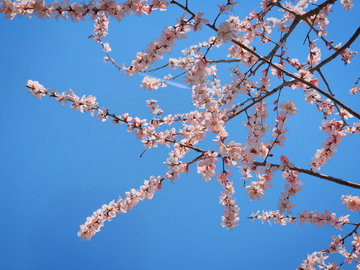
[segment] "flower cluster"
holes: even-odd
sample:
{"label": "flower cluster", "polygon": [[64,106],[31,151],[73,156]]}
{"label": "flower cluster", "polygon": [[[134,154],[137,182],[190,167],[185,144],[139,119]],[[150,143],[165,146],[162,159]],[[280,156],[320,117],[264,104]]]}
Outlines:
{"label": "flower cluster", "polygon": [[271,188],[272,186],[273,185],[269,184],[266,183],[271,181],[271,178],[266,177],[266,175],[262,175],[258,173],[257,175],[258,179],[257,181],[252,181],[250,185],[251,186],[246,186],[245,188],[250,200],[259,199],[259,200],[262,199],[262,194],[263,196],[266,192],[265,188]]}
{"label": "flower cluster", "polygon": [[236,205],[236,199],[233,199],[233,195],[235,192],[233,185],[233,182],[229,182],[229,177],[231,176],[231,172],[229,169],[229,171],[218,174],[216,176],[217,179],[224,189],[221,193],[220,200],[220,204],[224,206],[223,211],[223,215],[221,218],[222,222],[221,227],[225,227],[229,230],[238,225],[239,218],[238,216],[240,207]]}
{"label": "flower cluster", "polygon": [[291,99],[290,101],[289,101],[285,103],[280,103],[279,107],[280,109],[280,113],[276,116],[275,121],[276,119],[276,126],[273,128],[272,133],[272,137],[275,138],[274,143],[273,141],[273,146],[276,144],[283,148],[284,144],[285,139],[286,141],[286,137],[285,135],[287,132],[286,128],[283,127],[287,124],[287,119],[289,119],[292,115],[297,114],[297,109],[295,105],[293,103]]}
{"label": "flower cluster", "polygon": [[279,169],[283,171],[282,176],[283,179],[287,180],[287,183],[285,185],[285,192],[281,193],[281,197],[279,198],[279,202],[280,214],[282,214],[286,211],[291,212],[292,207],[296,206],[297,205],[290,202],[290,197],[296,196],[298,192],[302,190],[299,186],[303,184],[298,178],[300,178],[298,176],[299,172],[291,170],[291,167],[293,167],[293,163],[289,163],[289,159],[286,156],[282,155],[280,159],[282,162],[282,164]]}
{"label": "flower cluster", "polygon": [[175,149],[169,153],[169,157],[166,162],[165,162],[169,169],[169,170],[166,174],[165,178],[167,179],[171,179],[171,181],[173,181],[178,178],[179,178],[180,174],[184,172],[188,172],[188,168],[186,164],[185,164],[180,161],[188,151],[189,150],[184,147],[180,146],[180,144],[179,143],[175,143],[173,147]]}
{"label": "flower cluster", "polygon": [[325,226],[323,225],[331,226],[336,229],[340,229],[349,222],[348,216],[342,216],[337,218],[335,213],[329,213],[326,209],[322,215],[316,211],[309,212],[305,210],[297,216],[291,216],[289,215],[285,216],[278,211],[263,211],[260,216],[258,210],[255,214],[253,213],[250,218],[254,221],[256,219],[260,220],[263,224],[266,220],[271,226],[271,221],[282,226],[288,224],[295,224],[299,225],[304,224],[311,224],[320,227]]}
{"label": "flower cluster", "polygon": [[309,165],[312,166],[313,171],[319,171],[321,166],[324,166],[329,159],[333,156],[339,143],[342,142],[342,137],[344,137],[345,133],[343,129],[344,125],[342,120],[332,119],[334,120],[324,120],[322,121],[320,129],[329,135],[326,141],[323,142],[323,147],[316,152],[315,156],[312,160]]}
{"label": "flower cluster", "polygon": [[197,172],[202,175],[202,178],[208,183],[215,174],[215,167],[216,169],[215,163],[218,163],[218,160],[215,158],[219,155],[218,154],[217,152],[211,152],[210,150],[204,153],[204,157],[198,162],[197,163]]}
{"label": "flower cluster", "polygon": [[[29,93],[33,94],[37,99],[41,99],[41,97],[46,95],[47,91],[47,89],[37,81],[28,80],[27,86],[26,84],[25,86],[29,89]],[[64,99],[65,101],[66,104],[66,99]],[[64,103],[61,104],[64,105]]]}
{"label": "flower cluster", "polygon": [[346,10],[352,10],[353,5],[352,2],[354,0],[342,0],[340,1],[342,5],[342,7]]}
{"label": "flower cluster", "polygon": [[316,47],[314,42],[310,42],[310,47],[309,45],[310,53],[307,59],[310,67],[311,66],[315,66],[320,62],[321,58],[321,52],[320,48]]}
{"label": "flower cluster", "polygon": [[79,110],[83,113],[84,112],[90,112],[93,116],[96,109],[101,116],[101,120],[106,117],[107,114],[105,113],[106,109],[103,111],[99,109],[96,101],[96,97],[91,95],[87,97],[85,95],[81,98],[74,93],[70,88],[68,95],[67,92],[59,93],[55,91],[51,91],[51,89],[47,89],[36,81],[29,80],[26,86],[29,90],[29,93],[33,94],[37,98],[41,99],[41,97],[47,95],[50,97],[54,97],[55,101],[57,101],[63,106],[69,101],[73,103],[69,106],[75,110]]}
{"label": "flower cluster", "polygon": [[[279,1],[262,0],[260,13],[255,10],[243,20],[233,16],[217,24],[218,16],[211,25],[208,19],[203,18],[204,12],[194,13],[176,1],[151,0],[151,4],[142,0],[128,0],[123,3],[107,0],[91,1],[87,4],[71,4],[65,0],[48,5],[43,1],[28,0],[18,1],[2,0],[0,10],[10,19],[17,15],[35,15],[41,18],[66,18],[70,16],[72,21],[84,20],[87,14],[95,21],[94,39],[101,44],[106,55],[104,61],[116,62],[110,57],[110,45],[101,41],[107,34],[109,18],[114,16],[119,22],[125,16],[148,14],[156,9],[165,10],[170,3],[177,5],[192,15],[190,19],[186,19],[187,13],[183,14],[174,26],[164,27],[159,38],[149,43],[145,50],[135,54],[135,58],[129,65],[118,68],[125,71],[125,75],[132,76],[139,72],[148,72],[167,67],[172,70],[181,69],[182,73],[172,78],[170,74],[162,80],[145,76],[140,87],[151,90],[163,87],[171,79],[183,76],[183,80],[191,89],[191,98],[196,110],[181,114],[165,116],[154,98],[146,101],[153,118],[149,121],[138,117],[130,117],[127,113],[116,116],[106,108],[100,109],[94,96],[80,98],[71,90],[61,93],[47,89],[36,81],[29,80],[26,86],[35,97],[40,99],[44,96],[52,97],[62,105],[70,102],[73,109],[93,114],[97,111],[97,118],[104,122],[111,119],[114,125],[127,123],[127,132],[132,132],[144,145],[145,151],[161,145],[169,148],[169,156],[165,162],[168,169],[163,179],[152,177],[138,190],[132,189],[116,202],[112,201],[95,212],[80,228],[79,236],[87,241],[104,226],[104,222],[130,210],[141,200],[151,199],[156,191],[160,190],[164,179],[173,181],[195,164],[198,172],[207,183],[214,175],[223,188],[220,197],[220,203],[223,207],[222,226],[231,229],[239,224],[239,207],[236,203],[234,185],[229,180],[233,168],[237,167],[245,181],[244,186],[250,200],[261,199],[271,185],[276,170],[280,169],[282,178],[287,181],[279,199],[279,210],[253,214],[251,218],[283,225],[290,223],[300,224],[308,223],[321,227],[325,225],[340,229],[346,224],[357,226],[347,237],[333,236],[330,246],[326,249],[308,256],[298,269],[312,269],[316,265],[325,269],[338,268],[335,263],[325,263],[328,254],[340,253],[348,263],[358,259],[360,252],[360,238],[357,232],[359,225],[350,222],[347,216],[336,217],[335,213],[305,210],[296,217],[287,215],[295,205],[289,200],[302,190],[298,172],[304,172],[313,175],[332,157],[345,134],[360,133],[360,121],[351,127],[346,122],[353,116],[360,118],[356,113],[318,87],[319,81],[313,73],[316,69],[327,84],[320,71],[322,52],[319,46],[309,39],[308,55],[303,62],[285,55],[287,38],[302,19],[324,44],[342,56],[342,61],[348,64],[357,52],[331,45],[324,37],[332,0],[315,6],[308,12],[309,3],[317,1],[301,0],[296,4],[286,2],[281,6]],[[280,154],[280,165],[270,163],[275,147],[283,147],[288,132],[286,128],[287,120],[298,112],[292,100],[280,103],[281,90],[285,87],[304,90],[306,102],[316,105],[325,118],[320,128],[329,136],[310,164],[312,171],[298,168],[285,156]],[[184,57],[172,58],[162,67],[149,68],[167,53],[171,53],[176,41],[187,38],[187,32],[201,30],[206,25],[218,34],[183,51]],[[230,142],[228,122],[240,115],[244,117],[242,123],[248,131],[242,144],[235,139]],[[242,72],[237,64],[231,68],[231,82],[223,84],[218,77],[217,63],[239,63],[248,70]],[[269,128],[268,97],[278,92],[273,115],[275,120],[270,139],[266,141]],[[347,209],[360,212],[360,200],[357,196],[343,195],[342,199]],[[229,47],[227,57],[232,58],[209,60],[212,50],[227,43]],[[255,40],[275,46],[267,56],[261,56],[251,44]],[[207,136],[216,138],[217,151],[199,149],[198,143]],[[267,13],[276,5],[283,13],[283,17],[266,19]],[[227,14],[237,2],[228,0],[226,5],[219,5],[219,14]],[[353,236],[353,249],[350,253],[342,246],[345,238]],[[275,41],[270,35],[277,24],[282,38]],[[352,8],[351,0],[341,0],[343,7],[348,10]],[[185,160],[185,156],[192,151],[198,155],[190,160]],[[215,172],[218,160],[222,161],[222,173]],[[339,113],[338,119],[328,120],[335,111]],[[360,91],[356,83],[350,92],[354,94]],[[246,185],[252,174],[257,179]],[[180,128],[170,127],[175,122],[179,124]],[[274,87],[278,78],[283,83]],[[287,69],[292,69],[297,73],[291,74]],[[259,83],[254,79],[256,74],[260,79]],[[285,82],[287,76],[293,78]],[[321,95],[329,98],[324,100]]]}
{"label": "flower cluster", "polygon": [[[331,237],[332,241],[328,247],[328,248],[319,252],[315,252],[310,255],[308,253],[307,259],[302,263],[300,265],[297,269],[301,270],[302,269],[315,269],[314,266],[318,265],[319,269],[340,269],[343,263],[347,262],[350,266],[354,260],[357,264],[356,269],[360,268],[359,258],[360,254],[360,238],[358,234],[354,233],[352,234],[354,241],[350,242],[353,247],[351,252],[349,253],[343,245],[345,239],[351,235],[349,235],[343,238],[339,235],[335,235]],[[338,253],[344,257],[344,261],[338,267],[336,262],[331,262],[328,264],[324,263],[327,258],[328,260],[329,254],[335,254]]]}
{"label": "flower cluster", "polygon": [[71,17],[71,21],[76,22],[80,20],[84,20],[86,15],[88,15],[93,19],[99,16],[110,16],[115,18],[120,22],[127,14],[130,18],[134,11],[139,17],[142,14],[149,14],[153,10],[159,9],[163,12],[169,4],[169,2],[161,0],[151,0],[152,4],[148,5],[146,0],[128,0],[123,3],[117,3],[112,0],[101,0],[96,3],[94,0],[91,0],[88,5],[75,3],[71,4],[67,1],[63,0],[60,2],[56,1],[52,4],[46,5],[45,1],[37,1],[33,0],[17,1],[4,0],[0,2],[2,6],[0,9],[0,13],[5,14],[7,19],[12,20],[16,15],[20,16],[24,15],[31,18],[31,15],[37,15],[40,19],[47,18],[60,18],[68,19],[69,15]]}
{"label": "flower cluster", "polygon": [[232,141],[228,144],[226,144],[226,141],[219,136],[217,141],[218,145],[217,149],[218,149],[219,153],[223,153],[222,154],[223,159],[224,157],[225,165],[229,167],[234,166],[239,162],[243,160],[243,156],[245,153],[245,148],[241,148],[242,144],[241,143],[237,143],[234,141]]}
{"label": "flower cluster", "polygon": [[353,95],[359,92],[360,92],[360,86],[358,86],[355,84],[354,86],[350,91],[351,94]]}
{"label": "flower cluster", "polygon": [[191,31],[192,27],[196,30],[201,28],[201,22],[205,23],[209,21],[204,19],[200,19],[201,14],[195,15],[195,22],[185,19],[187,14],[185,12],[178,21],[178,23],[174,26],[164,27],[160,37],[154,41],[149,44],[144,52],[140,52],[136,53],[135,58],[129,66],[125,68],[126,72],[125,73],[126,76],[132,76],[139,72],[144,72],[150,65],[154,64],[157,60],[162,59],[165,52],[169,53],[173,52],[171,48],[175,45],[175,41],[180,39],[187,38],[187,32]]}
{"label": "flower cluster", "polygon": [[360,209],[360,198],[358,196],[344,195],[341,198],[341,199],[345,205],[345,209],[346,208],[351,211],[359,211]]}
{"label": "flower cluster", "polygon": [[250,116],[248,116],[247,122],[242,122],[246,127],[249,131],[246,141],[246,150],[247,158],[244,160],[242,160],[244,167],[251,167],[253,163],[257,157],[261,158],[265,158],[269,152],[269,148],[267,143],[262,141],[262,137],[267,135],[267,132],[270,128],[265,122],[268,116],[267,109],[268,108],[266,102],[263,101],[258,103],[254,106],[254,110]]}
{"label": "flower cluster", "polygon": [[348,48],[347,48],[341,52],[342,59],[341,59],[345,64],[345,65],[350,63],[353,56],[354,55],[358,53],[355,51],[353,51]]}
{"label": "flower cluster", "polygon": [[218,39],[226,43],[227,42],[231,40],[236,38],[236,33],[239,31],[235,28],[231,26],[233,25],[229,22],[227,20],[226,22],[222,22],[218,28]]}
{"label": "flower cluster", "polygon": [[145,89],[152,90],[150,91],[158,89],[160,87],[166,87],[166,86],[160,79],[152,78],[147,76],[142,80],[142,84],[140,86],[144,88]]}
{"label": "flower cluster", "polygon": [[131,189],[131,191],[125,193],[125,199],[122,199],[120,195],[118,200],[115,204],[114,200],[108,205],[104,204],[101,209],[94,212],[92,216],[87,218],[86,224],[80,226],[80,230],[78,233],[82,240],[90,240],[92,236],[99,232],[101,227],[103,227],[106,220],[110,221],[117,215],[121,213],[125,213],[131,209],[138,204],[139,200],[152,199],[155,192],[161,189],[161,180],[159,175],[157,178],[151,176],[149,180],[144,180],[144,185],[140,186],[140,190]]}
{"label": "flower cluster", "polygon": [[109,21],[107,17],[105,16],[100,16],[95,19],[94,32],[94,38],[96,42],[100,42],[107,34]]}
{"label": "flower cluster", "polygon": [[[239,60],[241,64],[246,65],[244,66],[250,67],[254,65],[258,60],[259,59],[248,51],[234,44],[229,48],[229,52],[227,56]],[[252,46],[248,46],[250,42],[250,41],[239,35],[237,38],[237,41],[253,50],[255,48]]]}
{"label": "flower cluster", "polygon": [[199,13],[195,16],[194,20],[193,25],[190,26],[193,26],[193,30],[196,32],[198,29],[201,30],[202,30],[202,24],[208,24],[209,22],[209,20],[205,18],[203,18],[201,17],[205,14],[202,12],[197,12]]}
{"label": "flower cluster", "polygon": [[164,112],[160,109],[159,105],[154,105],[159,101],[155,100],[151,99],[152,100],[147,100],[147,104],[150,111],[150,113],[152,113],[156,115],[159,115],[163,113]]}

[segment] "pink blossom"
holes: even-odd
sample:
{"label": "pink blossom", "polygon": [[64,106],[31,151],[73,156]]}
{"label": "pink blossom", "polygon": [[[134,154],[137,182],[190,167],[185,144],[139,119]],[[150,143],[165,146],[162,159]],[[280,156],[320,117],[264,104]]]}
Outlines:
{"label": "pink blossom", "polygon": [[356,211],[360,210],[360,198],[358,196],[344,195],[341,198],[341,199],[345,205],[345,209],[346,208],[351,211]]}
{"label": "pink blossom", "polygon": [[[271,65],[271,69],[270,67],[272,75],[276,75],[279,79],[283,78],[283,75],[281,71],[280,71],[276,68],[272,66]],[[281,63],[275,63],[274,65],[282,69],[284,69],[286,67],[285,64],[280,62]]]}
{"label": "pink blossom", "polygon": [[202,178],[208,183],[213,176],[215,176],[215,171],[214,171],[216,167],[214,163],[218,163],[218,160],[215,158],[219,155],[218,154],[217,152],[211,152],[210,150],[204,153],[204,158],[197,162],[197,172],[202,175]]}
{"label": "pink blossom", "polygon": [[108,121],[108,111],[105,107],[104,110],[98,109],[98,114],[97,118],[98,118],[103,122]]}
{"label": "pink blossom", "polygon": [[219,13],[221,14],[225,13],[226,15],[228,10],[229,11],[230,10],[230,6],[226,5],[217,5],[220,9]]}
{"label": "pink blossom", "polygon": [[167,86],[163,83],[162,83],[160,79],[148,77],[149,76],[145,76],[143,80],[141,85],[140,86],[151,91],[154,90],[158,89],[160,87],[165,87]]}
{"label": "pink blossom", "polygon": [[126,197],[123,199],[119,196],[118,200],[115,204],[114,200],[107,205],[105,203],[100,210],[95,211],[92,216],[87,218],[85,224],[80,226],[80,230],[77,235],[83,240],[90,240],[92,236],[99,232],[101,227],[103,227],[106,220],[111,221],[117,214],[124,213],[131,209],[138,204],[139,200],[152,199],[155,192],[161,189],[161,180],[159,175],[157,178],[151,176],[149,180],[145,180],[143,185],[140,188],[140,190],[131,189],[131,192],[125,192]]}
{"label": "pink blossom", "polygon": [[294,164],[293,163],[289,163],[289,158],[283,155],[280,158],[280,160],[283,164],[279,166],[279,170],[283,171],[288,168],[290,167],[290,168],[294,167]]}
{"label": "pink blossom", "polygon": [[202,17],[204,13],[202,12],[197,12],[199,13],[195,16],[194,21],[195,22],[194,29],[195,33],[197,30],[198,29],[202,30],[202,24],[207,24],[209,23],[208,19],[202,18],[200,17]]}
{"label": "pink blossom", "polygon": [[342,5],[342,7],[346,10],[352,10],[353,4],[352,5],[352,0],[342,0],[340,1]]}
{"label": "pink blossom", "polygon": [[33,94],[36,97],[34,98],[42,99],[40,98],[46,94],[46,90],[43,85],[42,85],[37,81],[28,80],[27,85],[24,85],[29,88],[29,93]]}
{"label": "pink blossom", "polygon": [[107,42],[103,44],[103,50],[107,53],[111,51],[111,49],[108,43],[109,42]]}
{"label": "pink blossom", "polygon": [[266,192],[265,188],[270,188],[273,186],[270,184],[266,184],[267,180],[267,178],[262,175],[258,174],[257,175],[259,180],[257,181],[252,181],[250,185],[251,186],[246,186],[245,189],[246,190],[250,200],[258,199],[258,200],[262,199],[262,194],[263,196]]}
{"label": "pink blossom", "polygon": [[227,22],[222,22],[218,28],[218,38],[224,42],[226,43],[232,39],[236,38],[235,34],[237,31],[238,30],[234,29],[230,23],[226,21]]}
{"label": "pink blossom", "polygon": [[350,93],[354,95],[355,94],[358,92],[360,92],[360,87],[358,87],[355,83],[354,87],[350,90]]}

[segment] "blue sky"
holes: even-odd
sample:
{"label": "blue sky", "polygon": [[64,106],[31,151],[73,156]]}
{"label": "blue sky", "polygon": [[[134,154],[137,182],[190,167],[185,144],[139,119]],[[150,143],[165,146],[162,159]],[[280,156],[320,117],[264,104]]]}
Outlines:
{"label": "blue sky", "polygon": [[[38,81],[46,87],[66,91],[70,88],[79,96],[86,94],[96,96],[100,107],[106,107],[116,115],[128,112],[133,117],[152,119],[145,102],[151,98],[157,99],[165,114],[185,113],[196,109],[191,103],[191,90],[179,88],[173,85],[150,92],[139,87],[143,76],[125,77],[109,63],[103,63],[104,53],[101,46],[88,37],[93,31],[93,21],[89,19],[79,22],[17,18],[8,22],[3,15],[0,24],[2,30],[0,76],[2,85],[0,94],[0,203],[2,216],[0,243],[0,269],[7,269],[207,269],[295,269],[310,253],[328,248],[332,235],[346,235],[352,228],[345,226],[342,232],[326,227],[320,229],[311,225],[270,226],[257,221],[253,223],[245,217],[258,210],[276,210],[280,194],[284,189],[285,182],[277,172],[272,181],[273,186],[261,201],[249,201],[239,173],[234,169],[232,179],[235,187],[237,202],[241,209],[239,226],[229,232],[220,226],[222,213],[219,198],[222,188],[214,177],[207,185],[193,166],[173,184],[164,181],[162,190],[151,200],[142,201],[132,210],[109,221],[90,241],[81,241],[77,234],[80,225],[95,211],[132,188],[137,188],[152,175],[165,175],[166,167],[163,163],[168,156],[168,148],[160,147],[147,152],[140,158],[144,146],[122,125],[115,126],[58,104],[51,98],[35,99],[24,86],[29,79]],[[167,12],[154,11],[151,16],[127,17],[120,23],[113,19],[109,23],[109,35],[103,40],[109,42],[115,62],[129,64],[136,52],[144,50],[151,41],[159,37],[163,27],[174,25],[184,12],[175,6],[170,6]],[[273,163],[279,163],[280,154],[286,154],[296,166],[306,168],[326,137],[319,128],[322,117],[314,106],[305,103],[302,91],[286,89],[281,94],[281,103],[293,99],[299,110],[288,122],[288,138],[282,151],[274,151]],[[350,214],[351,221],[360,222],[358,214],[344,210],[340,197],[344,194],[359,195],[359,191],[302,174],[303,189],[293,201],[299,205],[292,209],[294,215],[307,209],[334,212],[339,216]],[[360,95],[350,96],[349,91],[359,76],[360,64],[359,56],[355,56],[350,65],[345,66],[338,58],[323,71],[338,99],[359,112]],[[344,138],[336,154],[320,172],[359,183],[358,168],[359,136],[353,135]],[[345,12],[337,2],[329,18],[328,39],[345,43],[358,27],[359,5],[355,5],[353,11]],[[290,57],[306,57],[307,47],[302,45],[308,29],[301,26],[287,44]],[[178,42],[171,57],[178,58],[182,49],[206,40],[215,33],[205,28],[202,32],[188,33],[189,38]],[[203,11],[210,21],[216,16],[217,6],[223,1],[189,1],[193,12]],[[230,122],[227,128],[232,139],[243,143],[247,133],[241,118]],[[236,8],[235,15],[242,18],[259,5],[243,0]],[[229,82],[230,64],[218,64],[218,71],[222,83]],[[209,52],[209,59],[226,59],[228,46]],[[215,149],[214,135],[209,134],[206,140],[198,146],[204,149]],[[259,44],[256,51],[265,55],[272,47]],[[172,72],[168,69],[150,75],[161,77]],[[360,41],[356,40],[350,48],[360,52]],[[323,50],[324,58],[331,54]],[[275,97],[268,100],[269,106],[274,101]],[[342,258],[333,256],[338,262]],[[184,84],[179,78],[176,83]],[[226,20],[226,14],[219,19]],[[187,161],[195,156],[190,154]]]}

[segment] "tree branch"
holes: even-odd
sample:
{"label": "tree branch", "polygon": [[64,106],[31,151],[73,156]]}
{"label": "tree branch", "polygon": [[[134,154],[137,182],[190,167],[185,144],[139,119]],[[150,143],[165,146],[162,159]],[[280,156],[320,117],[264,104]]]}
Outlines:
{"label": "tree branch", "polygon": [[310,69],[310,72],[312,72],[316,70],[319,70],[320,68],[334,59],[343,51],[351,45],[357,38],[360,34],[360,26],[353,35],[346,44],[345,44],[332,55],[326,59],[324,60],[319,64],[317,66]]}
{"label": "tree branch", "polygon": [[[360,189],[360,184],[355,183],[343,180],[339,178],[337,178],[323,174],[315,172],[311,170],[308,170],[297,167],[290,167],[291,170],[317,177],[329,181],[342,185],[351,187],[356,189]],[[265,166],[266,164],[265,162],[259,163],[261,162],[254,162],[254,165],[259,166]],[[270,165],[275,167],[279,167],[281,165],[275,164],[271,164],[270,162]]]}

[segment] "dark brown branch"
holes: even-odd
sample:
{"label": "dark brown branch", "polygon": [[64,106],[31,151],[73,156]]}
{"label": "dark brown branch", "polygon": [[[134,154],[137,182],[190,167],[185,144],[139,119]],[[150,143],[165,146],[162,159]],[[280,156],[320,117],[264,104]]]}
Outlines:
{"label": "dark brown branch", "polygon": [[326,7],[328,5],[333,4],[338,0],[328,0],[326,1],[315,8],[316,9],[311,10],[304,14],[299,17],[300,20],[304,20],[314,15],[319,13],[322,9]]}
{"label": "dark brown branch", "polygon": [[360,26],[353,35],[346,44],[345,44],[332,55],[326,59],[324,60],[319,64],[317,66],[310,69],[310,72],[313,72],[314,70],[318,70],[323,66],[334,59],[335,58],[343,51],[351,45],[357,38],[360,34]]}
{"label": "dark brown branch", "polygon": [[235,40],[232,40],[232,42],[249,52],[255,56],[260,60],[265,62],[274,68],[297,81],[299,81],[306,85],[310,88],[312,88],[316,90],[323,95],[333,101],[333,102],[338,104],[357,118],[360,119],[360,114],[354,111],[349,107],[344,104],[335,98],[318,87],[302,78],[298,77],[287,71],[279,67],[264,57],[261,56],[249,48]]}
{"label": "dark brown branch", "polygon": [[[341,179],[315,172],[311,170],[308,170],[297,167],[291,167],[290,169],[294,171],[298,171],[298,172],[306,174],[329,181],[342,185],[351,187],[356,189],[360,189],[360,184],[355,183],[347,181]],[[265,166],[266,164],[265,162],[259,163],[261,162],[254,162],[254,165],[259,166]],[[278,167],[281,165],[275,164],[271,164],[271,166]]]}
{"label": "dark brown branch", "polygon": [[[329,93],[333,96],[335,95],[333,94],[329,85],[325,77],[322,73],[320,69],[317,70],[324,82],[328,89]],[[348,125],[347,124],[345,120],[344,116],[341,112],[337,104],[338,103],[334,103],[335,106],[341,118],[344,123],[344,124]]]}
{"label": "dark brown branch", "polygon": [[[285,70],[279,67],[264,57],[263,57],[251,49],[237,41],[233,39],[232,42],[240,47],[258,58],[258,60],[265,62],[282,73],[292,78],[296,81],[299,81],[307,86],[316,90],[323,95],[335,103],[339,105],[350,113],[357,118],[360,119],[360,114],[354,111],[350,108],[335,98],[318,87],[309,82],[302,78],[300,78]],[[328,4],[332,4],[336,2],[336,0],[328,0],[323,3],[316,8],[300,16],[300,20],[304,20],[318,12]],[[179,6],[194,16],[195,14],[188,9],[174,0],[170,3],[173,3]],[[206,25],[217,32],[219,30],[215,26],[208,24]]]}
{"label": "dark brown branch", "polygon": [[[313,15],[318,13],[319,12],[325,7],[329,4],[333,4],[333,3],[338,0],[327,0],[316,8],[300,16],[301,15],[296,14],[293,22],[289,28],[289,31],[283,36],[279,42],[281,44],[286,41],[288,37],[292,32],[298,24],[300,22]],[[276,51],[279,49],[280,45],[276,45],[268,55],[264,58],[269,59],[276,53]],[[280,8],[284,8],[278,3],[274,4]],[[291,13],[294,14],[293,12],[286,10],[286,11]]]}
{"label": "dark brown branch", "polygon": [[230,120],[240,114],[253,106],[257,103],[270,96],[274,94],[284,87],[292,84],[295,81],[286,81],[274,89],[270,92],[266,93],[265,95],[261,96],[254,101],[254,102],[250,104],[246,107],[235,113],[228,118],[228,120]]}
{"label": "dark brown branch", "polygon": [[267,60],[271,58],[277,51],[280,47],[280,45],[284,43],[295,28],[299,23],[300,21],[295,19],[289,28],[289,31],[286,33],[284,35],[268,55],[265,57]]}

